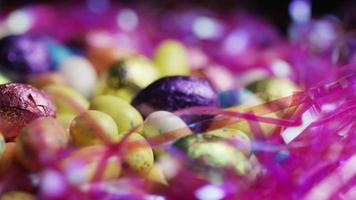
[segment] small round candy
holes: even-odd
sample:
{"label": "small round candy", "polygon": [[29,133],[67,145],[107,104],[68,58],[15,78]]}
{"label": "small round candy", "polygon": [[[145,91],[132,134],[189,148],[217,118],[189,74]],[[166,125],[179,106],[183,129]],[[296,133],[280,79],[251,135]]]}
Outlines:
{"label": "small round candy", "polygon": [[50,85],[42,89],[48,94],[48,95],[56,106],[58,115],[59,114],[69,114],[76,115],[88,110],[89,104],[89,103],[85,97],[84,97],[79,93],[73,89],[67,86],[63,85],[59,85],[53,84],[55,85]]}
{"label": "small round candy", "polygon": [[177,139],[191,134],[191,131],[182,119],[175,115],[167,111],[157,111],[152,113],[145,119],[143,127],[143,136],[148,139],[152,140],[152,142],[160,144],[173,141]]}
{"label": "small round candy", "polygon": [[159,73],[155,67],[150,60],[142,56],[132,56],[132,57],[119,61],[115,63],[109,68],[105,78],[106,83],[106,87],[104,87],[102,93],[107,92],[107,89],[118,90],[127,89],[131,93],[130,97],[134,96],[137,92],[159,78]]}
{"label": "small round candy", "polygon": [[178,41],[172,40],[164,40],[157,48],[155,54],[154,61],[162,75],[164,76],[181,75],[188,75],[189,73],[189,64],[187,52],[186,48],[180,43]]}
{"label": "small round candy", "polygon": [[173,76],[169,77],[162,78],[154,82],[138,93],[136,97],[132,100],[131,104],[138,109],[141,114],[146,118],[151,112],[159,110],[174,111],[185,108],[197,106],[217,106],[218,104],[216,93],[208,82],[194,77],[180,76]]}
{"label": "small round candy", "polygon": [[20,162],[26,167],[31,170],[37,170],[43,165],[53,160],[57,152],[61,149],[67,146],[69,139],[69,135],[60,123],[56,119],[49,117],[42,117],[33,121],[24,127],[21,131],[16,140],[16,155]]}
{"label": "small round candy", "polygon": [[97,79],[97,75],[93,66],[86,58],[78,56],[70,56],[72,57],[68,57],[62,61],[60,66],[59,69],[60,73],[62,73],[65,78],[66,82],[73,88],[86,97],[90,97],[95,86]]}
{"label": "small round candy", "polygon": [[108,152],[107,146],[101,145],[95,145],[82,148],[73,152],[67,157],[59,161],[60,167],[64,174],[67,180],[71,183],[75,185],[80,185],[84,183],[87,183],[93,179],[100,165],[104,164],[102,175],[98,180],[103,180],[114,179],[119,177],[121,173],[121,162],[119,157],[115,155],[109,156],[105,163],[103,163],[103,158]]}
{"label": "small round candy", "polygon": [[48,71],[50,68],[50,60],[48,52],[46,43],[42,38],[34,36],[26,35],[12,35],[4,37],[0,41],[0,64],[2,69],[7,71],[12,72],[23,75],[41,73]]}
{"label": "small round candy", "polygon": [[249,137],[243,132],[239,130],[235,129],[226,128],[222,128],[220,129],[216,129],[216,130],[203,133],[203,134],[216,136],[219,137],[226,139],[229,141],[231,141],[235,143],[237,149],[241,150],[244,154],[245,156],[249,156],[251,152],[251,145]]}
{"label": "small round candy", "polygon": [[255,93],[262,99],[267,102],[270,101],[283,97],[291,95],[295,92],[299,90],[298,86],[297,86],[291,81],[287,79],[277,78],[266,78],[268,79],[263,79],[255,82],[248,85],[247,88],[248,89]]}
{"label": "small round candy", "polygon": [[39,117],[52,116],[53,118],[56,114],[56,108],[48,97],[45,93],[29,85],[16,83],[9,83],[7,84],[0,85],[0,132],[3,133],[6,140],[13,140],[16,136],[21,128],[26,124],[35,119]]}
{"label": "small round candy", "polygon": [[[154,164],[154,158],[152,149],[149,143],[138,133],[132,133],[127,139],[125,142],[124,151],[124,163],[128,165],[129,166],[129,170],[131,170],[141,175],[147,175],[150,171],[152,168]],[[123,138],[125,134],[121,134],[120,137]]]}
{"label": "small round candy", "polygon": [[93,110],[89,110],[77,116],[72,122],[70,126],[70,133],[72,140],[73,144],[80,147],[101,144],[105,142],[115,142],[119,140],[118,128],[114,120],[107,114],[103,112]]}
{"label": "small round candy", "polygon": [[[240,150],[229,144],[219,137],[211,135],[199,134],[197,135],[192,135],[182,138],[175,143],[175,146],[184,151],[190,158],[201,161],[206,166],[214,168],[230,168],[234,169],[237,173],[241,174],[245,174],[249,170],[250,166],[249,162]],[[192,167],[201,167],[195,165]]]}
{"label": "small round candy", "polygon": [[128,103],[125,101],[117,97],[108,95],[100,95],[95,97],[93,97],[95,98],[91,101],[89,109],[102,111],[102,112],[106,113],[112,117],[116,123],[118,127],[119,133],[121,133],[130,130],[130,129],[143,123],[143,121],[142,117],[138,111]]}
{"label": "small round candy", "polygon": [[46,86],[53,84],[56,84],[65,85],[66,83],[65,79],[62,74],[61,74],[57,72],[49,72],[47,73],[37,74],[28,76],[27,78],[27,82],[33,86],[34,86],[41,89]]}
{"label": "small round candy", "polygon": [[33,195],[29,193],[20,191],[10,191],[12,192],[8,192],[0,196],[0,200],[36,200],[37,198]]}

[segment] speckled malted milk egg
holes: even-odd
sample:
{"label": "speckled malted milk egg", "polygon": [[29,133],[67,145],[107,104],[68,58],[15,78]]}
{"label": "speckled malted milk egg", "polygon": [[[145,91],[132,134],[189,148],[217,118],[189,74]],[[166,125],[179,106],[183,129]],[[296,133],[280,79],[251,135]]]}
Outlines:
{"label": "speckled malted milk egg", "polygon": [[180,138],[191,134],[192,132],[182,119],[172,113],[165,111],[157,111],[152,113],[145,119],[143,127],[143,136],[149,139],[153,142],[157,144],[162,144],[173,141]]}
{"label": "speckled malted milk egg", "polygon": [[79,56],[71,56],[66,58],[61,62],[61,63],[59,67],[59,71],[64,77],[67,83],[74,89],[86,97],[90,97],[92,94],[97,81],[97,75],[95,70],[93,66],[86,58]]}
{"label": "speckled malted milk egg", "polygon": [[[137,173],[144,176],[148,174],[151,170],[154,164],[154,158],[152,149],[150,145],[145,139],[145,138],[138,133],[133,132],[127,139],[126,138],[124,145],[125,143],[123,154],[124,152],[124,165],[128,166],[128,169]],[[123,140],[125,134],[121,134],[120,136]]]}
{"label": "speckled malted milk egg", "polygon": [[[122,133],[142,124],[143,122],[142,116],[140,114],[136,109],[127,102],[122,99],[121,98],[110,95],[100,95],[95,97],[94,97],[90,103],[90,107],[88,107],[92,110],[97,110],[105,113],[111,116],[117,124],[119,133]],[[136,130],[140,132],[141,128],[141,127]]]}
{"label": "speckled malted milk egg", "polygon": [[60,149],[67,147],[69,140],[69,134],[57,120],[51,117],[42,117],[33,121],[25,126],[20,132],[16,140],[16,155],[20,162],[26,167],[31,170],[37,170],[55,159],[55,156]]}

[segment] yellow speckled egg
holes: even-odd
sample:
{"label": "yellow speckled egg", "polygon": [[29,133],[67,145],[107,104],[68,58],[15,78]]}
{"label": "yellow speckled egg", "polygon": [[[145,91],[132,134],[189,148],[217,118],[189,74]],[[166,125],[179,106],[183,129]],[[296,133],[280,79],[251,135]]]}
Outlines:
{"label": "yellow speckled egg", "polygon": [[146,179],[153,182],[159,183],[165,185],[167,185],[167,181],[165,177],[162,169],[160,165],[156,163],[155,163],[148,174],[146,175],[145,176]]}
{"label": "yellow speckled egg", "polygon": [[152,113],[145,119],[143,127],[143,136],[150,139],[153,143],[160,144],[173,141],[177,139],[191,134],[192,132],[182,119],[172,113],[165,111],[157,111]]}
{"label": "yellow speckled egg", "polygon": [[[120,133],[130,130],[130,129],[143,123],[143,119],[140,113],[132,106],[127,102],[117,97],[109,95],[99,95],[101,96],[96,96],[91,102],[89,108],[93,110],[97,110],[105,113],[111,116],[117,124],[119,132]],[[140,131],[139,129],[135,131]]]}
{"label": "yellow speckled egg", "polygon": [[2,195],[1,194],[0,200],[36,200],[37,198],[33,195],[29,193],[20,191],[10,191],[12,192],[8,192]]}
{"label": "yellow speckled egg", "polygon": [[[149,173],[151,170],[154,164],[154,158],[152,149],[150,145],[145,139],[145,138],[138,133],[132,133],[125,142],[124,150],[124,163],[126,163],[129,168],[129,170],[131,170],[141,175],[145,175]],[[123,138],[125,134],[120,134],[121,138]]]}
{"label": "yellow speckled egg", "polygon": [[222,129],[217,129],[213,131],[210,131],[203,134],[218,136],[216,137],[219,137],[224,138],[228,140],[232,140],[232,141],[236,147],[237,148],[243,152],[246,156],[250,155],[251,151],[251,146],[249,137],[243,132],[239,130],[235,129],[227,128],[220,128]]}
{"label": "yellow speckled egg", "polygon": [[179,42],[175,40],[165,40],[160,44],[156,50],[155,54],[154,61],[162,75],[164,76],[181,75],[188,75],[189,73],[189,64],[187,51],[185,47]]}
{"label": "yellow speckled egg", "polygon": [[80,146],[80,147],[99,144],[102,144],[106,142],[115,142],[119,140],[118,130],[115,122],[112,117],[107,114],[106,113],[94,110],[89,110],[79,115],[72,121],[69,129],[72,141],[75,146]]}
{"label": "yellow speckled egg", "polygon": [[44,90],[48,95],[57,108],[57,114],[71,114],[76,115],[85,111],[88,109],[89,103],[81,94],[69,87],[62,85],[52,85],[45,87]]}
{"label": "yellow speckled egg", "polygon": [[121,173],[121,162],[119,157],[115,155],[109,156],[105,163],[102,162],[103,157],[108,153],[106,146],[102,145],[95,145],[82,148],[73,152],[69,156],[64,159],[60,161],[60,168],[64,173],[67,179],[73,184],[78,185],[89,182],[94,178],[95,174],[99,167],[100,163],[104,164],[102,175],[98,180],[114,179],[119,177]]}

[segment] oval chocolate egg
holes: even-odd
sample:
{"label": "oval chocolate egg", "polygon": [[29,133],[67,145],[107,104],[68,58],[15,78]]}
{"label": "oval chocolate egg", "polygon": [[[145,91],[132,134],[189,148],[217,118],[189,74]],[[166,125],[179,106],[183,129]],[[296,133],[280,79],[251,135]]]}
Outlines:
{"label": "oval chocolate egg", "polygon": [[11,35],[5,37],[0,40],[0,64],[2,69],[11,72],[24,75],[42,73],[50,70],[50,59],[46,44],[43,38],[30,35]]}
{"label": "oval chocolate egg", "polygon": [[29,85],[17,83],[10,83],[6,84],[0,85],[0,130],[4,136],[7,141],[12,140],[15,138],[19,131],[24,125],[37,118],[49,116],[54,117],[56,114],[56,109],[54,105],[49,98],[45,93]]}
{"label": "oval chocolate egg", "polygon": [[154,82],[138,93],[136,97],[131,102],[134,107],[136,107],[143,116],[146,117],[154,111],[161,110],[170,111],[174,111],[185,108],[199,106],[214,106],[218,105],[218,101],[215,92],[211,86],[207,81],[193,77],[185,76],[171,76],[162,78]]}

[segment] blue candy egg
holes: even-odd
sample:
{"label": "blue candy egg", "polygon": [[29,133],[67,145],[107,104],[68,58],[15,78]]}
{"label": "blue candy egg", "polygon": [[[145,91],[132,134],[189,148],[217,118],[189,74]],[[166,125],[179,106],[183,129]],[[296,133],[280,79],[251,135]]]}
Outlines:
{"label": "blue candy egg", "polygon": [[65,59],[69,57],[73,54],[70,49],[69,49],[64,46],[57,43],[53,41],[48,41],[47,44],[48,51],[50,55],[51,61],[51,68],[54,69],[58,69],[59,66],[61,62]]}

